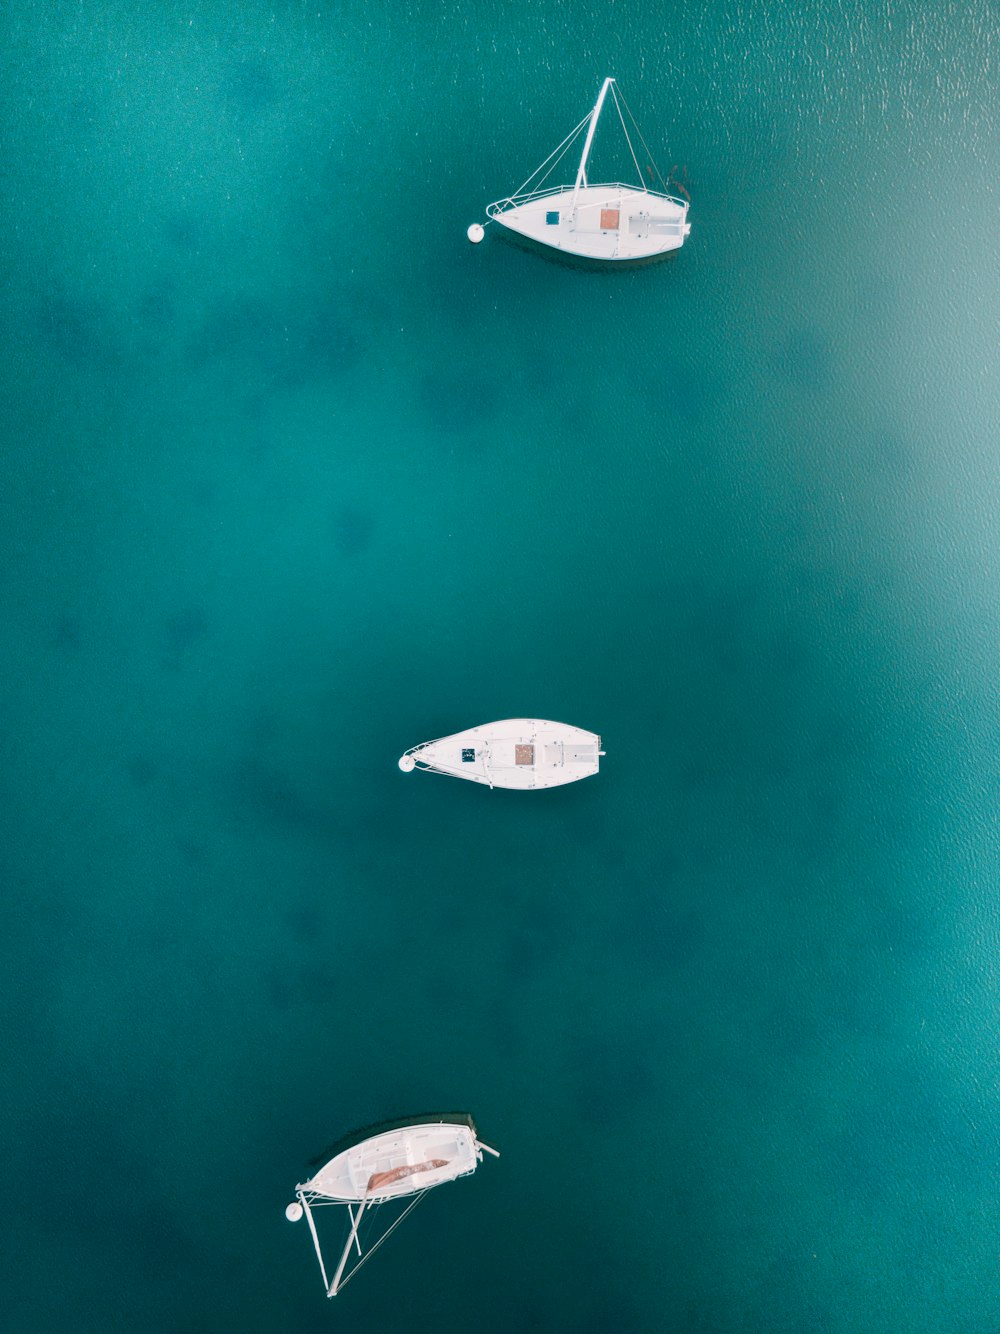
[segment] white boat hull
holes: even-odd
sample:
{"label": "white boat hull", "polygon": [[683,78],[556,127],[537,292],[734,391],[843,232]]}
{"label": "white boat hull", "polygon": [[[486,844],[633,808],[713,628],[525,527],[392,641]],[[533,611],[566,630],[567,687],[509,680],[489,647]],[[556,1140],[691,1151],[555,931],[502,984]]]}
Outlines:
{"label": "white boat hull", "polygon": [[374,1136],[336,1155],[309,1180],[296,1188],[306,1195],[347,1202],[382,1202],[415,1194],[473,1172],[480,1160],[474,1131],[469,1125],[429,1123],[403,1127]]}
{"label": "white boat hull", "polygon": [[406,770],[422,768],[490,786],[529,790],[565,785],[597,773],[602,753],[600,736],[573,726],[548,721],[520,718],[485,724],[412,748],[400,759],[400,767]]}
{"label": "white boat hull", "polygon": [[[478,1141],[471,1116],[452,1114],[437,1120],[393,1123],[345,1147],[332,1149],[333,1156],[310,1179],[296,1187],[296,1199],[285,1208],[286,1217],[293,1222],[306,1218],[327,1296],[333,1298],[415,1207],[428,1190],[474,1172],[484,1152],[499,1157],[498,1151]],[[315,1215],[318,1205],[345,1209],[349,1222],[348,1236],[332,1275],[328,1272]],[[371,1226],[371,1215],[388,1203],[389,1224]]]}
{"label": "white boat hull", "polygon": [[597,261],[632,262],[648,260],[679,249],[690,231],[687,203],[676,198],[620,184],[584,186],[577,192],[571,187],[530,197],[522,202],[499,201],[487,207],[489,218],[529,241],[569,255]]}

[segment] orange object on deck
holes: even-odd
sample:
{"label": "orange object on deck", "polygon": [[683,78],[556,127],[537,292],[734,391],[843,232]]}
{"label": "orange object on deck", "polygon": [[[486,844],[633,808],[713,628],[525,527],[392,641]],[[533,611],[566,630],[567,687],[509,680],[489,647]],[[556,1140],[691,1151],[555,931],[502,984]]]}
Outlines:
{"label": "orange object on deck", "polygon": [[368,1193],[419,1173],[447,1166],[448,1160],[434,1159],[421,1163],[403,1166],[384,1172],[372,1174],[368,1182],[367,1189]]}

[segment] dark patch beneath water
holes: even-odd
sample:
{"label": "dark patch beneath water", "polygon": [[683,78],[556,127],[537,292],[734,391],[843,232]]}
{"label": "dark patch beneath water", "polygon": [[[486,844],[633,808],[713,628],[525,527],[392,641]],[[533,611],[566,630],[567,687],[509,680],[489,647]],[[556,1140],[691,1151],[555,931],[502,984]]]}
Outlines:
{"label": "dark patch beneath water", "polygon": [[650,1097],[655,1090],[655,1081],[651,1067],[635,1047],[629,1045],[624,1034],[619,1040],[580,1035],[568,1048],[572,1061],[571,1078],[574,1098],[580,1120],[590,1125],[606,1127],[636,1114],[636,1105]]}
{"label": "dark patch beneath water", "polygon": [[178,836],[175,840],[175,845],[179,854],[187,865],[191,867],[203,866],[207,860],[207,851],[203,843],[185,836]]}
{"label": "dark patch beneath water", "polygon": [[329,1005],[340,999],[341,993],[337,972],[331,964],[304,963],[298,962],[293,965],[288,964],[272,968],[268,976],[267,995],[272,1006],[279,1010],[285,1010],[295,1005]]}
{"label": "dark patch beneath water", "polygon": [[177,302],[174,282],[167,278],[160,278],[148,286],[138,302],[136,318],[140,326],[148,332],[161,334],[175,323],[177,308]]}
{"label": "dark patch beneath water", "polygon": [[[563,822],[568,840],[572,846],[588,846],[597,844],[602,841],[605,828],[605,821],[598,809],[596,801],[593,801],[589,809],[583,812],[577,811],[565,815]],[[588,800],[587,795],[582,795],[581,804]]]}
{"label": "dark patch beneath water", "polygon": [[79,617],[64,612],[57,618],[53,632],[53,646],[62,651],[71,652],[80,648],[83,640],[83,624]]}
{"label": "dark patch beneath water", "polygon": [[322,940],[327,933],[328,915],[324,908],[316,901],[303,900],[288,908],[285,914],[285,920],[291,935],[300,943],[309,944]]}
{"label": "dark patch beneath water", "polygon": [[347,303],[333,294],[308,307],[300,308],[249,297],[238,297],[219,303],[189,344],[188,355],[196,370],[223,371],[247,385],[264,383],[272,389],[296,389],[315,382],[322,382],[350,370],[359,359],[360,349]]}
{"label": "dark patch beneath water", "polygon": [[164,233],[169,244],[172,248],[185,254],[194,254],[200,252],[205,241],[206,231],[205,225],[189,212],[173,212],[164,219]]}
{"label": "dark patch beneath water", "polygon": [[703,915],[693,910],[662,899],[664,884],[628,904],[628,911],[622,914],[623,933],[626,937],[625,945],[632,957],[645,966],[660,972],[688,968],[701,958],[706,943],[706,929]]}
{"label": "dark patch beneath water", "polygon": [[107,373],[115,372],[120,368],[124,355],[121,342],[111,331],[113,324],[109,311],[96,301],[75,295],[60,281],[56,281],[49,290],[38,297],[33,310],[35,335],[45,349],[75,366],[92,372],[99,369]]}
{"label": "dark patch beneath water", "polygon": [[[726,1334],[730,1331],[738,1331],[742,1334],[762,1334],[773,1327],[763,1323],[756,1323],[748,1316],[743,1303],[735,1324],[732,1303],[720,1294],[700,1294],[696,1297],[675,1293],[670,1297],[669,1312],[664,1312],[660,1329],[663,1334]],[[819,1334],[818,1330],[810,1325],[808,1334]]]}
{"label": "dark patch beneath water", "polygon": [[449,1017],[454,1011],[455,1006],[467,1003],[468,998],[466,989],[453,973],[439,970],[427,977],[424,992],[428,1004],[433,1012]]}
{"label": "dark patch beneath water", "polygon": [[708,377],[704,370],[696,374],[680,364],[665,365],[650,386],[654,422],[661,418],[661,424],[669,425],[670,419],[680,418],[689,424],[694,423],[703,413],[708,393]]}
{"label": "dark patch beneath water", "polygon": [[[807,1331],[811,1334],[832,1334],[834,1323],[822,1305],[820,1295],[814,1290],[813,1267],[816,1262],[799,1237],[789,1237],[787,1250],[772,1257],[748,1293],[739,1328],[758,1330]],[[737,1328],[731,1318],[722,1328]]]}
{"label": "dark patch beneath water", "polygon": [[687,630],[700,659],[722,674],[737,674],[746,664],[751,640],[759,620],[758,611],[760,597],[758,588],[734,583],[731,589],[724,591],[706,591],[700,600],[689,605],[684,618]]}
{"label": "dark patch beneath water", "polygon": [[127,1247],[134,1252],[136,1265],[141,1266],[142,1271],[152,1282],[176,1282],[178,1274],[193,1275],[204,1262],[203,1253],[193,1240],[175,1223],[170,1209],[151,1206],[147,1197],[140,1211],[132,1207],[128,1232]]}
{"label": "dark patch beneath water", "polygon": [[517,982],[526,982],[534,979],[547,968],[558,955],[561,945],[565,945],[566,928],[559,923],[553,911],[534,913],[533,920],[515,925],[508,935],[505,953],[505,973],[508,978]]}
{"label": "dark patch beneath water", "polygon": [[[60,1069],[35,1083],[35,1107],[25,1135],[24,1160],[43,1164],[48,1180],[58,1183],[58,1205],[43,1192],[30,1192],[21,1200],[30,1215],[34,1195],[54,1244],[73,1250],[76,1237],[89,1232],[115,1238],[120,1245],[135,1249],[134,1261],[147,1269],[151,1263],[154,1275],[182,1272],[191,1259],[187,1241],[155,1203],[155,1192],[146,1183],[141,1159],[150,1146],[139,1142],[139,1127],[154,1115],[154,1108],[162,1103],[163,1093],[157,1072],[140,1064],[128,1069],[127,1075],[114,1072],[114,1052],[92,1080],[81,1070]],[[145,1254],[145,1247],[162,1247],[157,1257]],[[115,1108],[128,1105],[127,1117],[115,1116]],[[142,1209],[136,1211],[136,1199],[143,1200]]]}
{"label": "dark patch beneath water", "polygon": [[871,1207],[891,1195],[897,1187],[897,1165],[892,1158],[885,1158],[885,1148],[893,1149],[885,1130],[872,1121],[869,1114],[859,1118],[852,1118],[850,1125],[835,1134],[826,1143],[825,1166],[836,1190],[856,1203]]}
{"label": "dark patch beneath water", "polygon": [[866,452],[860,461],[866,473],[895,483],[904,482],[913,477],[916,471],[916,457],[913,447],[894,431],[884,430],[865,440]]}
{"label": "dark patch beneath water", "polygon": [[375,528],[375,520],[369,512],[346,504],[336,511],[333,521],[334,541],[337,550],[342,557],[349,558],[356,557],[364,553],[370,545]]}
{"label": "dark patch beneath water", "polygon": [[793,329],[779,342],[772,355],[772,365],[777,375],[786,381],[810,393],[819,394],[829,389],[833,379],[833,357],[830,339],[818,329],[812,328]]}
{"label": "dark patch beneath water", "polygon": [[305,316],[302,326],[302,362],[300,373],[304,380],[325,380],[353,368],[361,358],[362,348],[356,330],[358,323],[355,307],[358,301],[346,291],[332,291],[322,296]]}
{"label": "dark patch beneath water", "polygon": [[166,665],[176,670],[180,667],[182,658],[192,650],[206,640],[209,634],[209,623],[203,611],[197,605],[190,605],[179,609],[165,621],[163,644],[166,660]]}
{"label": "dark patch beneath water", "polygon": [[581,1319],[581,1323],[574,1324],[575,1334],[606,1334],[610,1331],[641,1331],[642,1325],[639,1310],[622,1291],[605,1291],[607,1277],[601,1275],[601,1265],[606,1257],[595,1255],[593,1268],[589,1272],[586,1310]]}
{"label": "dark patch beneath water", "polygon": [[331,816],[300,790],[286,774],[276,767],[253,756],[248,756],[236,763],[230,775],[230,790],[238,806],[256,821],[262,820],[285,832],[319,835],[333,831]]}
{"label": "dark patch beneath water", "polygon": [[149,786],[158,776],[158,766],[146,756],[140,755],[132,758],[127,765],[127,772],[133,785],[140,788]]}
{"label": "dark patch beneath water", "polygon": [[434,432],[450,436],[462,433],[467,434],[490,424],[498,414],[502,403],[502,395],[499,383],[474,370],[462,375],[444,372],[432,372],[421,379],[418,394],[419,405]]}
{"label": "dark patch beneath water", "polygon": [[967,1191],[983,1180],[995,1179],[999,1165],[997,1112],[987,1103],[971,1107],[965,1090],[949,1087],[939,1070],[929,1062],[922,1068],[915,1065],[909,1072],[894,1072],[890,1081],[883,1072],[873,1071],[871,1092],[859,1099],[846,1127],[827,1141],[825,1167],[836,1190],[871,1205],[897,1194],[904,1185],[915,1189],[926,1179],[949,1183],[952,1190]]}
{"label": "dark patch beneath water", "polygon": [[772,1061],[790,1064],[812,1055],[819,1047],[831,1048],[835,1034],[834,1027],[826,1016],[818,1018],[814,1006],[806,1004],[803,995],[786,991],[775,998],[760,1021],[761,1034],[766,1037]]}
{"label": "dark patch beneath water", "polygon": [[252,59],[240,59],[231,62],[224,72],[221,88],[221,97],[226,110],[232,115],[248,118],[256,118],[273,107],[279,97],[279,87],[266,65]]}
{"label": "dark patch beneath water", "polygon": [[912,903],[905,901],[889,902],[880,905],[871,926],[871,938],[873,945],[882,950],[887,950],[902,959],[913,959],[927,956],[933,945],[937,930],[937,925],[926,912],[920,912]]}

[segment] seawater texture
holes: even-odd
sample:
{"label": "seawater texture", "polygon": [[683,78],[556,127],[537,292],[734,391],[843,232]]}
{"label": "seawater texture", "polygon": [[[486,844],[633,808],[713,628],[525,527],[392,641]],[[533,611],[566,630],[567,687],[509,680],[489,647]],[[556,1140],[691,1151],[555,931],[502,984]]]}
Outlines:
{"label": "seawater texture", "polygon": [[[645,4],[35,4],[12,0],[2,16],[5,252],[0,781],[0,974],[4,979],[4,1328],[12,1331],[407,1330],[982,1334],[1000,1329],[997,1003],[998,315],[996,7],[959,3]],[[676,262],[625,274],[580,273],[465,232],[581,119],[607,73],[615,74],[657,161],[690,189],[692,234]],[[332,1307],[325,1302],[306,1232],[281,1212],[310,1157],[349,1128],[404,1111],[467,1106],[504,1157],[430,1199]],[[466,725],[522,713],[599,730],[609,753],[599,778],[532,798],[397,771],[405,747]]]}

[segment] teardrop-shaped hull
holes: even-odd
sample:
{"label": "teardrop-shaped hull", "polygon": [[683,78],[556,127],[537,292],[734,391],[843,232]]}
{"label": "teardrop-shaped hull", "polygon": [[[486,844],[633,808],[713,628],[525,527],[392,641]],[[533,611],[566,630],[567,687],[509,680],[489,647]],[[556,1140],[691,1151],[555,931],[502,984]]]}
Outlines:
{"label": "teardrop-shaped hull", "polygon": [[399,761],[403,770],[422,768],[491,786],[530,790],[564,785],[598,773],[601,752],[601,739],[597,734],[569,725],[543,720],[517,718],[485,724],[412,748]]}
{"label": "teardrop-shaped hull", "polygon": [[498,201],[487,208],[488,217],[526,240],[573,257],[614,263],[643,262],[679,249],[690,231],[687,203],[672,196],[640,190],[621,184],[587,186],[575,192],[572,187],[542,193],[515,201]]}

